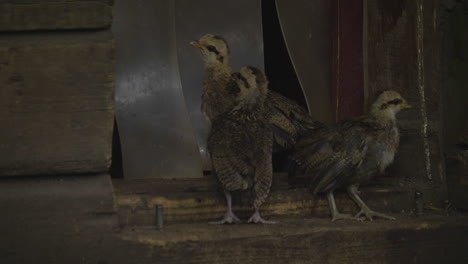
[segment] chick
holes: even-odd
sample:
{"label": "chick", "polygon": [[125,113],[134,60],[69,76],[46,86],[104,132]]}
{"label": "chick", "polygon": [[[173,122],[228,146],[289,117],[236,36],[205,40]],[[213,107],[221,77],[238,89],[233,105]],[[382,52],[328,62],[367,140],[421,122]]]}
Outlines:
{"label": "chick", "polygon": [[[198,48],[201,52],[205,62],[205,67],[204,88],[202,98],[202,112],[212,121],[221,114],[233,108],[236,102],[236,95],[238,87],[231,74],[232,70],[230,64],[230,52],[227,42],[221,37],[210,34],[206,34],[197,41],[191,42],[191,45]],[[293,146],[300,134],[311,129],[316,128],[317,124],[312,119],[306,110],[293,101],[275,92],[267,91],[266,100],[270,106],[270,113],[268,121],[272,126],[274,133],[274,140],[277,150],[287,149]]]}
{"label": "chick", "polygon": [[[361,215],[370,220],[377,217],[394,220],[396,218],[373,211],[361,200],[358,194],[358,186],[365,183],[378,174],[383,172],[388,165],[392,163],[399,144],[399,133],[396,118],[396,114],[401,110],[410,107],[400,94],[394,91],[384,91],[372,105],[369,114],[355,119],[342,121],[332,126],[320,128],[303,136],[296,144],[293,157],[300,169],[310,180],[310,185],[313,193],[326,193],[331,211],[332,221],[342,219],[361,220]],[[360,208],[360,212],[354,216],[340,213],[337,210],[333,193],[337,188],[346,188],[349,195]]]}
{"label": "chick", "polygon": [[[280,150],[289,149],[295,144],[298,137],[305,132],[311,131],[321,126],[321,122],[314,121],[307,111],[301,106],[292,100],[276,92],[268,90],[266,101],[268,105],[268,109],[269,113],[266,118],[265,122],[269,124],[273,131],[275,145],[277,148],[273,150]],[[251,68],[255,71],[259,71],[258,75],[263,74],[258,68]]]}
{"label": "chick", "polygon": [[272,181],[272,155],[273,137],[272,130],[265,121],[269,113],[266,101],[268,82],[265,75],[258,69],[251,67],[245,67],[240,69],[239,73],[234,73],[233,78],[239,87],[236,99],[236,106],[231,110],[213,121],[211,133],[208,140],[208,149],[210,153],[215,174],[221,183],[225,193],[227,204],[227,211],[223,219],[211,224],[220,224],[240,222],[231,209],[231,192],[239,192],[245,196],[249,196],[253,198],[252,204],[255,211],[248,221],[250,223],[274,224],[276,222],[264,220],[260,215],[259,208],[268,197]]}
{"label": "chick", "polygon": [[225,40],[221,37],[210,34],[206,34],[198,40],[190,42],[191,45],[199,49],[205,62],[205,69],[203,85],[202,102],[201,109],[203,114],[211,121],[215,119],[221,114],[231,109],[235,104],[238,91],[237,85],[231,76],[232,71],[230,64],[230,50]]}

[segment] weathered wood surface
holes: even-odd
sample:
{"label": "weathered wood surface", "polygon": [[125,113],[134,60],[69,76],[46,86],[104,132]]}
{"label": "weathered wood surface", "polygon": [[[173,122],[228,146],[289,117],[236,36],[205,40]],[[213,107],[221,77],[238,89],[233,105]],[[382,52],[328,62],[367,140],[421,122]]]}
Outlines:
{"label": "weathered wood surface", "polygon": [[114,115],[113,42],[108,33],[72,33],[62,34],[48,33],[50,34],[10,35],[0,39],[0,120],[0,176],[17,175],[27,175],[104,172],[108,170],[111,160],[112,135]]}
{"label": "weathered wood surface", "polygon": [[468,48],[468,31],[466,30],[468,26],[468,1],[459,1],[455,2],[445,2],[445,8],[440,15],[445,23],[443,24],[444,34],[444,46],[442,52],[444,56],[444,87],[445,93],[442,101],[444,108],[443,114],[444,150],[446,154],[446,169],[449,195],[450,199],[456,207],[468,209],[468,98]]}
{"label": "weathered wood surface", "polygon": [[468,263],[468,254],[466,248],[468,233],[468,217],[428,217],[420,219],[409,218],[396,221],[387,221],[383,220],[363,223],[345,222],[330,223],[328,220],[291,218],[278,219],[282,222],[273,226],[246,225],[213,226],[205,223],[166,225],[161,232],[151,227],[125,229],[119,232],[111,227],[114,223],[111,217],[104,215],[96,215],[81,218],[57,219],[30,221],[27,226],[13,225],[3,232],[0,242],[0,254],[2,258],[2,264],[70,263],[127,264],[179,263],[183,264],[192,263],[214,264],[233,263],[254,264],[318,263]]}
{"label": "weathered wood surface", "polygon": [[90,29],[109,28],[112,21],[112,1],[106,0],[89,0],[85,1],[79,0],[42,0],[38,1],[12,0],[4,0],[0,2],[0,31],[15,31],[38,30]]}
{"label": "weathered wood surface", "polygon": [[398,214],[396,221],[377,220],[373,222],[341,222],[331,223],[329,219],[296,216],[275,218],[281,222],[276,225],[233,225],[215,226],[204,223],[193,223],[175,224],[168,222],[160,232],[153,227],[129,227],[122,230],[116,229],[117,218],[113,213],[112,193],[108,175],[81,176],[5,178],[0,179],[0,210],[5,213],[0,219],[0,253],[2,264],[71,263],[125,264],[180,263],[218,263],[266,263],[270,264],[301,263],[466,263],[468,259],[466,248],[468,233],[468,216],[443,217],[431,216],[416,218]]}
{"label": "weathered wood surface", "polygon": [[2,214],[0,221],[0,255],[2,264],[63,263],[88,263],[85,259],[101,257],[96,253],[89,253],[95,248],[102,247],[103,240],[110,235],[117,226],[117,219],[115,212],[112,186],[110,176],[105,174],[91,175],[67,175],[0,178],[0,210]]}
{"label": "weathered wood surface", "polygon": [[[226,209],[224,198],[221,191],[217,192],[218,182],[206,180],[148,181],[150,180],[132,181],[113,180],[116,192],[116,202],[121,226],[132,226],[155,225],[156,205],[160,204],[164,206],[164,220],[168,223],[195,222],[205,222],[219,218],[223,215]],[[273,219],[279,216],[318,217],[329,219],[330,212],[326,197],[321,195],[314,197],[307,188],[297,188],[289,189],[279,174],[275,175],[273,187],[267,200],[261,209],[262,215]],[[378,188],[366,188],[362,190],[362,197],[372,209],[390,213],[398,213],[405,212],[410,214],[413,206],[413,194],[406,192],[382,187]],[[344,193],[336,193],[337,205],[340,211],[347,213],[357,213],[357,207],[351,199]],[[234,196],[234,211],[240,217],[246,219],[252,213],[252,209]]]}
{"label": "weathered wood surface", "polygon": [[414,1],[400,0],[394,1],[376,0],[367,2],[367,37],[365,45],[367,46],[367,86],[369,91],[367,103],[372,102],[379,92],[388,89],[399,91],[414,108],[400,112],[398,117],[401,128],[400,148],[393,165],[387,169],[391,174],[395,174],[395,184],[403,185],[409,188],[427,188],[439,195],[434,195],[435,201],[446,199],[445,179],[440,144],[441,122],[440,124],[441,108],[440,102],[441,94],[440,53],[441,47],[438,11],[439,11],[438,0],[422,0]]}
{"label": "weathered wood surface", "polygon": [[185,224],[166,226],[161,232],[150,228],[134,228],[125,230],[119,235],[122,239],[145,246],[147,253],[135,259],[135,263],[148,263],[150,259],[158,263],[266,263],[270,264],[277,263],[466,263],[468,256],[466,249],[468,230],[467,217],[429,217],[424,219],[410,218],[401,218],[397,221],[379,221],[359,223],[353,222],[341,222],[331,223],[327,220],[311,219],[282,219],[280,224],[270,226],[246,225],[216,226],[205,224]]}
{"label": "weathered wood surface", "polygon": [[[5,228],[15,222],[20,220],[24,217],[45,218],[61,215],[64,216],[69,215],[80,216],[92,214],[109,213],[115,212],[113,190],[109,174],[98,174],[94,175],[64,175],[14,178],[0,178],[0,211],[5,213],[0,220],[0,227]],[[34,222],[34,219],[28,219]]]}

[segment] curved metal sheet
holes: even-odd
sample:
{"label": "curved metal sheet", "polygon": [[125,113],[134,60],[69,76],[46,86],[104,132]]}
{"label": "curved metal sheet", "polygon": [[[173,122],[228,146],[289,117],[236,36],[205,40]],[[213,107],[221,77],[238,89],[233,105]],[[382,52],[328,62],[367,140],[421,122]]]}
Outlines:
{"label": "curved metal sheet", "polygon": [[332,81],[332,19],[332,1],[328,0],[276,0],[277,10],[284,38],[292,61],[306,98],[307,103],[312,116],[318,120],[325,122],[329,122],[333,121],[331,93]]}
{"label": "curved metal sheet", "polygon": [[133,1],[117,0],[114,7],[114,18],[113,31],[116,42],[116,112],[122,147],[124,177],[132,179],[139,178],[165,178],[202,177],[202,167],[196,141],[184,100],[178,72],[175,43],[174,14],[174,2],[170,0],[137,0]]}
{"label": "curved metal sheet", "polygon": [[189,42],[197,39],[207,33],[219,35],[225,38],[230,46],[232,58],[231,60],[234,71],[245,65],[251,65],[264,69],[261,0],[246,0],[230,1],[208,0],[176,0],[176,19],[177,49],[182,85],[187,106],[197,138],[203,161],[203,168],[211,171],[211,165],[206,148],[206,141],[209,130],[209,123],[200,111],[203,76],[203,62],[198,51],[190,46]]}

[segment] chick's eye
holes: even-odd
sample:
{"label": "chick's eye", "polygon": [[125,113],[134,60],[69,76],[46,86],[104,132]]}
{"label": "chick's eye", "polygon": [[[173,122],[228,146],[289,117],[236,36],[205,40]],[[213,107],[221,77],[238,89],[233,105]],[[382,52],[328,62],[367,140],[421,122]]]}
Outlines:
{"label": "chick's eye", "polygon": [[400,99],[393,99],[395,100],[388,101],[387,104],[392,104],[397,105],[402,103],[402,100]]}
{"label": "chick's eye", "polygon": [[217,51],[216,50],[216,48],[214,46],[210,45],[208,46],[207,47],[208,51],[213,52]]}

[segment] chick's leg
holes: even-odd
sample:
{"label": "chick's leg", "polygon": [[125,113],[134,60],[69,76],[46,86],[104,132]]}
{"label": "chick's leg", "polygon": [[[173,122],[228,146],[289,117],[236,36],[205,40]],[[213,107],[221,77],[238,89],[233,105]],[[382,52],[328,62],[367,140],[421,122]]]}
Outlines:
{"label": "chick's leg", "polygon": [[[272,181],[273,170],[271,156],[271,148],[270,151],[266,153],[259,157],[259,161],[256,168],[255,173],[255,183],[254,187],[255,195],[255,199],[253,203],[253,206],[255,210],[254,214],[249,218],[248,223],[272,224],[276,224],[276,221],[270,221],[266,220],[261,217],[259,212],[259,208],[267,198],[271,187]],[[271,146],[272,142],[264,141],[267,142],[267,145]]]}
{"label": "chick's leg", "polygon": [[334,197],[333,191],[331,191],[327,193],[327,197],[331,211],[332,221],[333,222],[337,220],[354,220],[359,221],[360,219],[361,218],[357,218],[349,214],[345,214],[339,213],[339,211],[337,209]]}
{"label": "chick's leg", "polygon": [[258,209],[255,209],[255,211],[253,215],[249,218],[248,223],[263,224],[275,224],[278,222],[274,221],[266,220],[261,217]]}
{"label": "chick's leg", "polygon": [[239,223],[241,222],[239,218],[232,212],[232,199],[231,194],[227,191],[225,191],[225,195],[227,204],[227,210],[222,220],[209,222],[209,224],[228,224]]}
{"label": "chick's leg", "polygon": [[364,215],[368,220],[372,221],[374,217],[378,217],[390,220],[395,220],[395,218],[391,216],[386,215],[382,213],[376,212],[370,209],[362,200],[358,195],[358,191],[357,186],[353,185],[349,187],[348,187],[347,191],[350,196],[358,205],[361,209],[359,213],[354,216],[358,218],[362,215]]}

